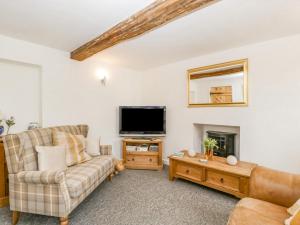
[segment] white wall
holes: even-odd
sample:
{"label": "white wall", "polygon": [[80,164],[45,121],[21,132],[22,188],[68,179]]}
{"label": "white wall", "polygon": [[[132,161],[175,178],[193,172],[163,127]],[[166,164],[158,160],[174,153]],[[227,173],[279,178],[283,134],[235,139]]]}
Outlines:
{"label": "white wall", "polygon": [[[22,63],[17,63],[13,61],[4,60],[0,60],[0,88],[1,92],[0,99],[0,111],[6,119],[12,116],[16,118],[16,125],[11,128],[10,132],[19,132],[27,129],[30,122],[41,122],[41,97],[40,93],[41,85],[41,72],[40,67]],[[7,127],[6,129],[5,134],[7,131]]]}
{"label": "white wall", "polygon": [[[69,113],[65,110],[66,104],[63,98],[63,92],[64,86],[70,76],[71,63],[66,52],[56,50],[30,43],[2,36],[0,36],[0,59],[3,59],[40,66],[42,71],[42,115],[43,125],[46,126],[55,122],[56,121],[60,122],[68,118]],[[22,118],[16,118],[17,121]]]}
{"label": "white wall", "polygon": [[[101,136],[101,143],[106,144],[112,144],[114,153],[119,157],[121,157],[121,138],[119,137],[118,124],[119,116],[118,111],[118,107],[122,105],[137,105],[141,104],[141,94],[142,87],[140,86],[142,77],[141,74],[134,71],[102,64],[93,58],[80,63],[73,61],[72,64],[71,75],[72,79],[67,86],[67,93],[73,102],[67,110],[72,118],[69,118],[70,123],[74,123],[79,122],[88,124],[90,128],[89,136],[93,137],[97,137]],[[95,79],[95,71],[103,65],[109,72],[109,76],[105,86],[102,86],[100,81]],[[64,121],[59,122],[63,123]]]}
{"label": "white wall", "polygon": [[[300,66],[299,62],[300,56],[300,35],[266,42],[190,59],[156,68],[146,72],[144,82],[144,104],[167,105],[167,135],[165,139],[165,147],[164,158],[176,151],[193,145],[193,123],[240,126],[240,156],[242,160],[252,161],[265,166],[293,172],[300,172],[300,165],[299,160],[300,148],[298,143],[300,139],[300,103],[299,99],[300,81]],[[192,68],[235,60],[249,58],[249,107],[235,107],[187,108],[187,89],[186,70]]]}
{"label": "white wall", "polygon": [[[167,105],[167,135],[165,139],[165,158],[171,153],[193,145],[193,123],[240,126],[240,155],[241,159],[258,163],[262,165],[293,172],[300,172],[299,158],[300,148],[298,144],[300,137],[300,107],[298,90],[300,90],[300,68],[299,64],[300,52],[300,35],[292,37],[285,38],[194,58],[146,71],[136,71],[105,65],[93,57],[83,62],[77,62],[69,59],[69,53],[56,50],[22,41],[0,36],[0,58],[38,65],[42,67],[42,98],[43,120],[43,126],[84,123],[90,124],[90,136],[102,136],[102,143],[113,144],[115,153],[120,156],[120,141],[117,130],[117,105]],[[186,69],[234,60],[243,58],[249,58],[249,107],[209,108],[187,108],[187,92]],[[94,75],[96,69],[102,66],[107,67],[111,73],[107,84],[104,88],[95,80]]]}
{"label": "white wall", "polygon": [[[113,144],[114,152],[120,157],[120,141],[117,130],[117,107],[120,105],[138,105],[141,101],[141,97],[140,92],[141,88],[140,84],[142,79],[140,73],[122,68],[114,67],[104,64],[92,58],[83,62],[74,61],[69,59],[69,53],[26,42],[2,36],[0,36],[0,59],[11,60],[19,62],[32,64],[40,66],[42,70],[42,117],[44,127],[56,125],[60,125],[86,123],[90,126],[90,135],[95,137],[100,136],[103,144]],[[106,67],[110,73],[109,79],[106,86],[101,86],[100,82],[95,79],[95,71],[100,67]],[[13,90],[17,93],[22,94],[17,90]],[[17,121],[25,118],[16,118]]]}

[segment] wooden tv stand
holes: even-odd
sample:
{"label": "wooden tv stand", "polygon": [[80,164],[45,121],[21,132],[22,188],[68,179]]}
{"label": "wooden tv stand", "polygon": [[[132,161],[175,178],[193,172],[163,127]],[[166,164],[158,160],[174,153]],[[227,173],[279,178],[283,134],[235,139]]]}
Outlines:
{"label": "wooden tv stand", "polygon": [[[162,140],[160,139],[138,139],[126,138],[122,140],[123,145],[122,149],[122,153],[124,162],[126,168],[131,169],[143,169],[156,170],[160,170],[163,168],[162,157]],[[144,147],[144,151],[134,150],[129,151],[130,148],[139,148],[143,145]],[[151,146],[157,149],[156,151],[152,150],[151,152]]]}

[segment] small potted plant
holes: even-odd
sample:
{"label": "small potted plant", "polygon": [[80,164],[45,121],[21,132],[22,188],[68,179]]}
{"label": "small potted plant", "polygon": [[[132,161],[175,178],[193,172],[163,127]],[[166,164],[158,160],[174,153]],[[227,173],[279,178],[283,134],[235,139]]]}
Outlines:
{"label": "small potted plant", "polygon": [[207,138],[204,140],[205,154],[208,159],[212,159],[213,155],[213,152],[214,148],[218,148],[217,143],[217,141],[215,139],[211,138]]}
{"label": "small potted plant", "polygon": [[9,119],[5,120],[5,122],[8,128],[7,129],[7,133],[5,134],[9,134],[9,131],[11,127],[15,125],[15,121],[14,117],[11,116]]}

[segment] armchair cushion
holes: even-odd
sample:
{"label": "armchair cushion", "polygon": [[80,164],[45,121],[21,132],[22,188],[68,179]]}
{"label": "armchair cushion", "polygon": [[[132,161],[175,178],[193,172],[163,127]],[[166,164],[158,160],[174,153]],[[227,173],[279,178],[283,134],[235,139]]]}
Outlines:
{"label": "armchair cushion", "polygon": [[258,199],[269,202],[286,207],[292,206],[300,197],[300,175],[296,175],[284,172],[274,170],[266,168],[261,166],[257,166],[253,171],[251,175],[250,184],[250,191],[249,195],[250,197]]}
{"label": "armchair cushion", "polygon": [[63,171],[22,171],[17,174],[18,181],[22,183],[25,183],[30,184],[28,183],[35,184],[58,184],[64,180],[65,174]]}
{"label": "armchair cushion", "polygon": [[300,210],[298,210],[294,215],[289,218],[285,220],[285,225],[299,225],[300,223]]}
{"label": "armchair cushion", "polygon": [[288,218],[288,214],[285,207],[284,207],[267,202],[261,200],[250,198],[243,198],[237,205],[229,218],[228,225],[283,225],[286,218]]}
{"label": "armchair cushion", "polygon": [[298,199],[294,205],[293,205],[289,208],[287,209],[289,210],[287,210],[290,215],[294,215],[296,212],[300,210],[300,199]]}

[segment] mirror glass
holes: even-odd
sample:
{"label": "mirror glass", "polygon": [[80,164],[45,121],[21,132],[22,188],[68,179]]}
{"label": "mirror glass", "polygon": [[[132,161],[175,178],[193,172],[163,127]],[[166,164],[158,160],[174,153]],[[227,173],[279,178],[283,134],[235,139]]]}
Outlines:
{"label": "mirror glass", "polygon": [[228,106],[247,105],[247,59],[243,60],[240,60],[219,64],[203,67],[188,70],[188,94],[189,106]]}

